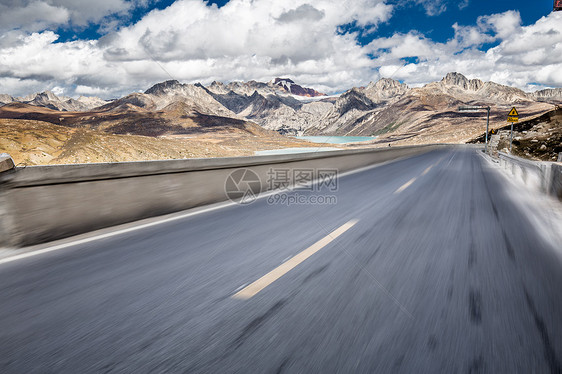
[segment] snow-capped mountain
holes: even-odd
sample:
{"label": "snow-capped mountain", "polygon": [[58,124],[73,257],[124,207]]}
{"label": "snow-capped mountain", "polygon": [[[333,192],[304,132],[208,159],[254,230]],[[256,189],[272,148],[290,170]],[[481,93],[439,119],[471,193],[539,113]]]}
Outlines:
{"label": "snow-capped mountain", "polygon": [[276,86],[281,88],[287,92],[298,96],[311,97],[326,96],[326,95],[315,90],[311,88],[305,88],[297,84],[290,79],[286,78],[275,78],[271,83]]}
{"label": "snow-capped mountain", "polygon": [[469,79],[460,73],[449,73],[440,81],[430,83],[422,87],[411,88],[398,81],[386,78],[370,83],[365,87],[355,87],[339,95],[326,96],[311,88],[305,88],[286,78],[277,78],[267,83],[254,81],[222,83],[214,82],[207,86],[199,84],[184,84],[174,80],[158,83],[141,93],[134,93],[108,103],[98,98],[62,98],[49,91],[20,98],[14,98],[8,95],[0,95],[0,103],[19,102],[58,110],[73,111],[93,110],[93,105],[102,104],[94,110],[108,113],[130,114],[134,112],[165,113],[175,119],[187,119],[196,116],[215,116],[218,121],[242,120],[254,122],[269,130],[275,130],[283,134],[338,135],[383,135],[389,133],[410,134],[405,136],[414,136],[418,133],[442,128],[455,129],[455,134],[468,134],[463,126],[466,117],[458,113],[458,105],[488,105],[492,107],[492,114],[498,120],[504,120],[505,111],[515,104],[526,114],[538,113],[547,109],[549,104],[562,104],[562,89],[551,89],[528,93],[516,88],[476,79]]}
{"label": "snow-capped mountain", "polygon": [[87,110],[106,104],[108,101],[95,97],[86,97],[82,96],[77,99],[62,96],[58,96],[51,91],[43,91],[45,92],[31,94],[23,97],[15,97],[5,94],[0,94],[0,105],[12,103],[23,103],[43,107],[61,111],[82,111]]}

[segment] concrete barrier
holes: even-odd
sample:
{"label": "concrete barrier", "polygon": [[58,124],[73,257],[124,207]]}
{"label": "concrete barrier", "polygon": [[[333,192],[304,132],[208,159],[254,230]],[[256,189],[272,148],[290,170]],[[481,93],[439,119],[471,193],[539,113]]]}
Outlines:
{"label": "concrete barrier", "polygon": [[562,201],[562,164],[551,162],[541,162],[533,161],[500,152],[498,156],[499,158],[499,164],[518,180],[537,191],[548,194],[557,198]]}
{"label": "concrete barrier", "polygon": [[0,174],[0,247],[19,247],[53,240],[93,230],[227,200],[224,185],[229,174],[238,168],[251,168],[261,179],[262,191],[267,190],[267,173],[272,168],[333,168],[342,172],[386,161],[427,152],[443,146],[430,145],[426,146],[394,147],[387,149],[366,149],[249,157],[90,164],[39,166],[20,168]]}
{"label": "concrete barrier", "polygon": [[558,198],[558,200],[562,201],[562,163],[552,163],[551,168],[550,180],[549,185],[550,187],[548,192],[549,194]]}

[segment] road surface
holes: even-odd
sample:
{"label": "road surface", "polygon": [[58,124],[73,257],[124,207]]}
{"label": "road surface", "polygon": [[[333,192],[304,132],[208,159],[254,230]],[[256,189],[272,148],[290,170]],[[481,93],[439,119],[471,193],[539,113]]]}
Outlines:
{"label": "road surface", "polygon": [[0,264],[0,372],[5,373],[387,373],[560,373],[562,357],[562,262],[553,245],[543,239],[506,190],[506,182],[476,151],[460,149],[435,151],[340,178],[337,191],[292,191],[292,196],[334,195],[337,204],[272,204],[272,199],[261,199],[247,205],[229,207],[15,261]]}

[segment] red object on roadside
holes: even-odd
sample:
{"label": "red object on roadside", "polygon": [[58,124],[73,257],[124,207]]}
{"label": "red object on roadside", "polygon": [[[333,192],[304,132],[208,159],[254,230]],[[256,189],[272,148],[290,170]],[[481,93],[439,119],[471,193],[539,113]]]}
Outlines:
{"label": "red object on roadside", "polygon": [[562,0],[554,0],[553,12],[554,11],[561,11],[562,9]]}

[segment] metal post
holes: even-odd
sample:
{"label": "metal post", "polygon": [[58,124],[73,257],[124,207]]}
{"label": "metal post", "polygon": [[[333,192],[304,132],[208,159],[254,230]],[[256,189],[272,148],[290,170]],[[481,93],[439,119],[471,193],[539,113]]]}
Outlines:
{"label": "metal post", "polygon": [[511,122],[511,126],[510,143],[510,147],[509,149],[511,155],[512,152],[512,148],[513,132],[513,122]]}
{"label": "metal post", "polygon": [[476,111],[487,110],[487,121],[486,125],[485,144],[485,152],[488,153],[488,143],[489,127],[490,115],[491,107],[489,106],[459,106],[459,111],[464,112],[472,112]]}
{"label": "metal post", "polygon": [[486,155],[488,152],[488,141],[489,123],[490,111],[490,107],[487,107],[487,119],[486,132],[486,136],[485,149]]}

